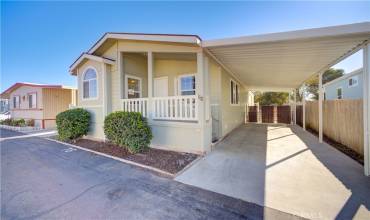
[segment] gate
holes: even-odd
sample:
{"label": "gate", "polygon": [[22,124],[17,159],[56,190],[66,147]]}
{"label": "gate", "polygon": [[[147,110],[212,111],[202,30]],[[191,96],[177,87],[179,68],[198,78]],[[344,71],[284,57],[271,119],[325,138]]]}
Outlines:
{"label": "gate", "polygon": [[274,123],[274,106],[261,106],[262,120],[263,123]]}
{"label": "gate", "polygon": [[291,115],[290,106],[277,106],[277,122],[280,123],[290,124],[291,120]]}
{"label": "gate", "polygon": [[258,110],[257,106],[248,106],[248,121],[251,122],[257,122],[257,118]]}

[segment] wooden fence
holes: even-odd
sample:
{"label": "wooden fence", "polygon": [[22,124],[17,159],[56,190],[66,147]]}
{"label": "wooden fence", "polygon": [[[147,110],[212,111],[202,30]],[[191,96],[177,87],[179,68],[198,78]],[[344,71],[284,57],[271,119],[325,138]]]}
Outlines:
{"label": "wooden fence", "polygon": [[[364,155],[363,148],[363,109],[362,100],[324,100],[323,103],[323,132],[326,136],[335,141],[347,146],[362,155]],[[318,131],[318,101],[306,101],[306,126]]]}

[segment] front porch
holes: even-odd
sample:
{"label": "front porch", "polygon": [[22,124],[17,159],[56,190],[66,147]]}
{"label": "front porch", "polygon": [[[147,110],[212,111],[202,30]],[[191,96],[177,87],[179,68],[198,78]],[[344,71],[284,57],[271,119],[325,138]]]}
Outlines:
{"label": "front porch", "polygon": [[122,110],[129,112],[139,112],[145,117],[156,120],[186,121],[192,122],[190,121],[196,122],[198,119],[198,99],[196,95],[189,95],[185,96],[176,96],[160,97],[144,98],[126,99],[122,99]]}
{"label": "front porch", "polygon": [[121,90],[122,94],[120,101],[120,110],[131,112],[139,112],[150,121],[156,120],[159,121],[167,121],[193,123],[197,123],[200,118],[199,109],[200,100],[204,100],[200,92],[203,89],[201,85],[203,76],[198,64],[202,62],[202,54],[184,52],[180,53],[165,53],[161,52],[156,53],[150,52],[143,53],[139,52],[121,52],[122,62],[121,66],[123,78]]}

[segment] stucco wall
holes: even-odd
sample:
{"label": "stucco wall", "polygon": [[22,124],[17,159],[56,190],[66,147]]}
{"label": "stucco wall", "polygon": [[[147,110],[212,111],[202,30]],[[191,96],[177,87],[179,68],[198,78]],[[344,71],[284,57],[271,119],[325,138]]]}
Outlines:
{"label": "stucco wall", "polygon": [[356,75],[358,78],[358,85],[356,86],[350,87],[349,84],[349,78],[344,79],[330,84],[324,87],[325,89],[325,96],[327,100],[332,100],[337,99],[337,88],[341,87],[342,89],[342,99],[361,99],[363,94],[363,77],[361,73]]}

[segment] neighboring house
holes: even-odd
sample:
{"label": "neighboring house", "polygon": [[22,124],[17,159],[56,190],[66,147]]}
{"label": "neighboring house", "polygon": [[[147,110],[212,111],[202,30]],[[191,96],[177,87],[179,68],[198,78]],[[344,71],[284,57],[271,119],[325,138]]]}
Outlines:
{"label": "neighboring house", "polygon": [[105,116],[111,112],[123,110],[140,112],[148,119],[154,137],[150,146],[165,149],[198,153],[204,153],[210,150],[212,139],[216,140],[224,136],[243,123],[245,119],[244,110],[247,97],[247,93],[239,80],[211,56],[205,53],[200,45],[200,37],[193,35],[163,35],[141,34],[127,34],[107,33],[87,53],[83,53],[70,67],[71,74],[77,77],[79,96],[77,105],[86,109],[92,113],[92,125],[88,134],[89,138],[104,139],[103,125]]}
{"label": "neighboring house", "polygon": [[4,113],[9,111],[9,99],[0,99],[0,113]]}
{"label": "neighboring house", "polygon": [[67,88],[60,85],[47,85],[28,83],[16,83],[1,94],[1,98],[5,98],[9,99],[10,105],[9,105],[11,117],[15,119],[35,120],[35,126],[43,128],[54,128],[56,125],[55,120],[57,114],[68,109],[70,104],[74,105],[76,102],[76,90],[71,88]]}
{"label": "neighboring house", "polygon": [[325,93],[325,99],[327,100],[344,99],[362,99],[363,93],[363,69],[361,68],[359,69],[354,71],[350,73],[346,74],[323,85]]}

